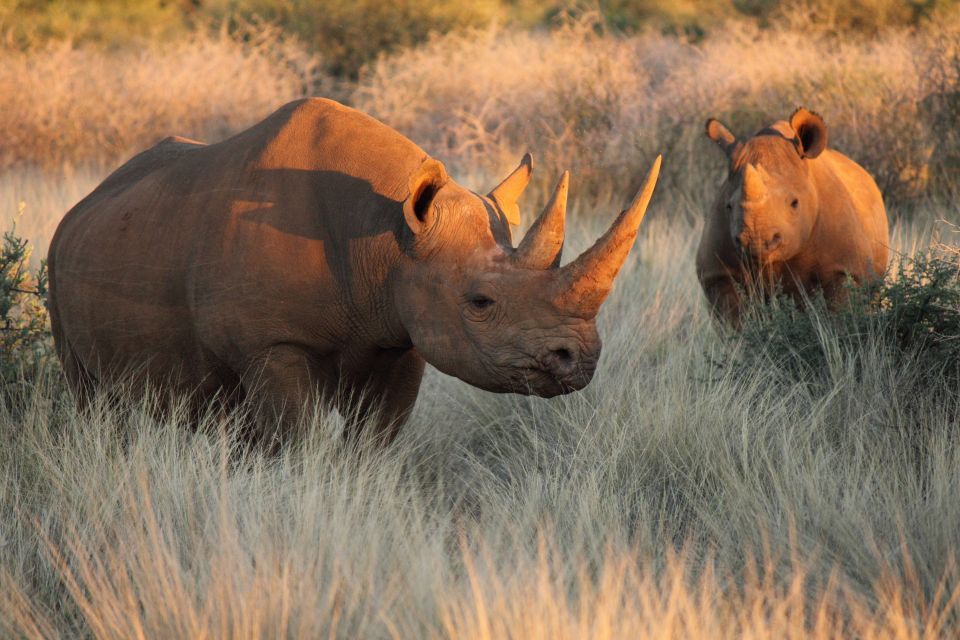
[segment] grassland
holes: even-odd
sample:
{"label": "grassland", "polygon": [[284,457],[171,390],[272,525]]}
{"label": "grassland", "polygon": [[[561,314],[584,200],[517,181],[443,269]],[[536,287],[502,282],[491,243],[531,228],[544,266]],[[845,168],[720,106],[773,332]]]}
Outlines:
{"label": "grassland", "polygon": [[[925,247],[937,228],[946,244],[957,244],[940,220],[954,220],[950,119],[960,28],[953,22],[844,40],[795,26],[774,31],[737,23],[697,44],[659,33],[611,35],[588,16],[553,32],[492,28],[446,35],[376,62],[356,82],[330,77],[313,51],[265,32],[260,40],[200,35],[140,52],[52,47],[3,53],[0,87],[34,81],[29,96],[0,92],[6,118],[0,121],[0,207],[12,213],[27,202],[17,228],[43,249],[58,218],[124,155],[169,133],[216,140],[304,92],[331,91],[406,132],[473,188],[485,188],[529,147],[537,159],[537,184],[522,203],[528,220],[561,167],[574,169],[570,255],[574,255],[618,209],[654,152],[665,153],[664,177],[636,246],[600,319],[606,351],[592,385],[580,393],[552,400],[488,394],[431,371],[411,422],[392,449],[345,455],[337,446],[341,418],[318,409],[301,442],[273,460],[240,451],[233,437],[234,417],[211,415],[199,432],[188,431],[176,414],[160,422],[141,403],[78,413],[55,370],[7,384],[0,413],[0,635],[31,637],[188,637],[931,638],[956,636],[960,626],[956,487],[960,473],[960,396],[917,394],[914,384],[929,363],[899,361],[867,339],[856,353],[824,322],[820,342],[831,358],[819,384],[777,385],[778,361],[759,362],[749,371],[729,365],[743,346],[719,333],[702,301],[692,262],[706,208],[723,172],[720,155],[702,136],[702,121],[715,114],[745,133],[803,104],[825,114],[833,143],[875,172],[891,207],[892,245],[899,259]],[[72,66],[69,84],[31,70]],[[206,60],[193,75],[182,70],[190,60]]]}

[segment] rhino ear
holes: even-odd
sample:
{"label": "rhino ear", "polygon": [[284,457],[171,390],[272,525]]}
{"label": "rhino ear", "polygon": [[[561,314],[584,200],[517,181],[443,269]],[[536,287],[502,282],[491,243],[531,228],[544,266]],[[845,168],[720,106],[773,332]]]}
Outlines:
{"label": "rhino ear", "polygon": [[727,127],[718,120],[714,118],[709,118],[705,124],[706,135],[718,145],[728,157],[732,157],[741,144]]}
{"label": "rhino ear", "polygon": [[409,194],[403,203],[403,210],[406,223],[416,235],[429,226],[430,220],[431,205],[437,192],[446,184],[448,178],[443,164],[436,160],[429,158],[411,175],[409,182]]}
{"label": "rhino ear", "polygon": [[821,116],[800,106],[791,116],[790,125],[796,133],[799,141],[801,157],[811,159],[816,158],[827,147],[827,128]]}

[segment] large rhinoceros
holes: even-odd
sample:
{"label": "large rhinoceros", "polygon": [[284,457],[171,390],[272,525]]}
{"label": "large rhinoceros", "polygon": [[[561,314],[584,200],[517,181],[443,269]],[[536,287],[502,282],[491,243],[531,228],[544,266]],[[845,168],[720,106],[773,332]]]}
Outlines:
{"label": "large rhinoceros", "polygon": [[517,248],[512,247],[510,225],[519,222],[518,198],[531,178],[530,156],[486,197],[469,191],[447,177],[443,165],[399,133],[367,115],[324,98],[289,103],[257,125],[217,145],[171,137],[128,161],[65,215],[49,252],[51,319],[57,350],[69,381],[82,398],[97,387],[118,383],[192,396],[195,400],[258,398],[274,419],[259,421],[258,438],[275,443],[313,397],[329,399],[347,416],[363,415],[377,407],[376,436],[389,442],[414,406],[426,362],[481,389],[549,397],[583,388],[592,378],[602,346],[594,319],[631,247],[657,180],[659,157],[633,202],[590,249],[561,269],[568,178],[565,172],[549,202]]}
{"label": "large rhinoceros", "polygon": [[729,172],[706,222],[697,257],[697,273],[707,297],[717,314],[737,326],[743,306],[738,289],[768,295],[778,287],[797,298],[821,288],[829,304],[836,305],[845,298],[844,282],[850,276],[857,284],[883,276],[888,259],[888,225],[882,197],[874,180],[863,168],[841,153],[827,148],[827,129],[821,116],[799,107],[788,121],[777,121],[744,142],[738,141],[728,128],[715,119],[707,120],[706,135],[720,146],[729,159]]}

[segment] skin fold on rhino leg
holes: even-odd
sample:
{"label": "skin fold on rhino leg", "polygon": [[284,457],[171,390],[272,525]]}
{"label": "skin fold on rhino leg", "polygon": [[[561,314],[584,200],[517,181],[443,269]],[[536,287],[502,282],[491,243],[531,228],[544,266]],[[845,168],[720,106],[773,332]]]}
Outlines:
{"label": "skin fold on rhino leg", "polygon": [[248,368],[247,395],[255,400],[255,411],[250,440],[268,451],[277,451],[283,442],[289,440],[304,418],[303,409],[313,407],[317,401],[333,405],[345,419],[344,440],[349,444],[357,443],[365,430],[374,429],[370,435],[378,445],[385,446],[392,442],[414,407],[425,366],[423,358],[413,349],[381,351],[375,358],[368,376],[357,378],[344,371],[327,371],[319,368],[311,354],[296,345],[281,344],[273,346],[255,359]]}
{"label": "skin fold on rhino leg", "polygon": [[52,298],[49,304],[51,331],[54,338],[54,345],[68,384],[74,394],[78,407],[81,411],[87,409],[96,390],[96,379],[92,374],[81,362],[73,346],[64,334],[59,318],[59,309]]}
{"label": "skin fold on rhino leg", "polygon": [[389,350],[381,352],[371,368],[371,374],[363,380],[351,380],[347,378],[344,384],[345,392],[337,395],[336,402],[337,408],[346,420],[344,436],[349,444],[355,444],[360,440],[363,430],[374,429],[369,435],[382,447],[391,444],[412,411],[417,398],[426,362],[414,349],[401,350]]}

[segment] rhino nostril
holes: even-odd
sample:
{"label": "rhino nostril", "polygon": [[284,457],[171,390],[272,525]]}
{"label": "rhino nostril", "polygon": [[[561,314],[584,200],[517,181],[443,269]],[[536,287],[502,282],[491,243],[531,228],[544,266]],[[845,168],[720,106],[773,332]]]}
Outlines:
{"label": "rhino nostril", "polygon": [[778,232],[773,234],[773,235],[767,243],[767,249],[772,250],[778,247],[782,242],[782,235]]}
{"label": "rhino nostril", "polygon": [[575,372],[577,365],[571,349],[563,348],[549,350],[543,359],[542,364],[543,368],[555,376],[562,377],[568,376]]}

